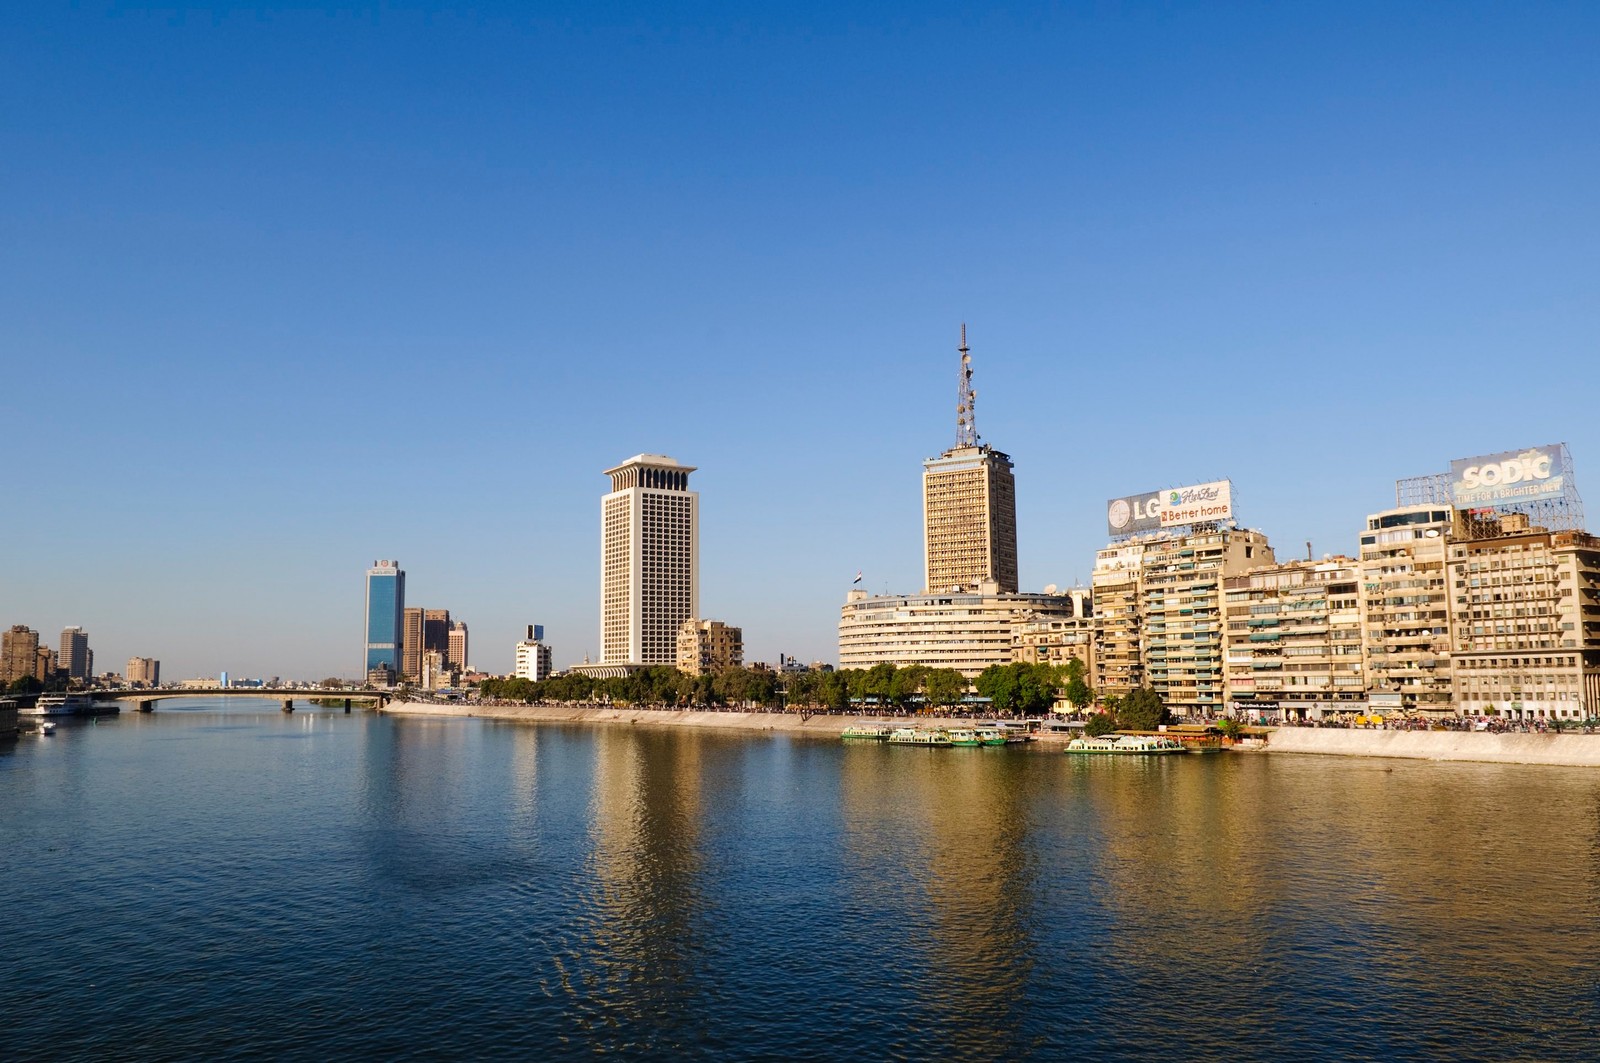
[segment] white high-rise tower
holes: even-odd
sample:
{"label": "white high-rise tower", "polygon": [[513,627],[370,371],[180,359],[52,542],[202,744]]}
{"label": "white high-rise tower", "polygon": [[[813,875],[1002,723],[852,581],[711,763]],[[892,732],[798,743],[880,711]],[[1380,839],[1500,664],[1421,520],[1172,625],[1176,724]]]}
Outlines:
{"label": "white high-rise tower", "polygon": [[607,471],[613,489],[602,498],[602,664],[675,664],[678,630],[683,621],[698,615],[698,494],[688,488],[689,474],[696,470],[663,455],[640,454]]}

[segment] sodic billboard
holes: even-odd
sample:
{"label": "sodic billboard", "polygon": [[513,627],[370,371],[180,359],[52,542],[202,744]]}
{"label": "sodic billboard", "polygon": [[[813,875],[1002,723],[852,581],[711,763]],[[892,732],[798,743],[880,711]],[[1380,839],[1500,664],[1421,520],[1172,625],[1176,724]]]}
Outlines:
{"label": "sodic billboard", "polygon": [[1459,508],[1482,508],[1501,504],[1559,498],[1563,496],[1565,483],[1559,458],[1561,447],[1556,444],[1514,452],[1505,452],[1451,461],[1450,469],[1452,502]]}
{"label": "sodic billboard", "polygon": [[1107,516],[1108,533],[1113,536],[1126,535],[1200,522],[1230,519],[1233,515],[1231,505],[1231,481],[1224,480],[1204,484],[1126,496],[1109,500]]}

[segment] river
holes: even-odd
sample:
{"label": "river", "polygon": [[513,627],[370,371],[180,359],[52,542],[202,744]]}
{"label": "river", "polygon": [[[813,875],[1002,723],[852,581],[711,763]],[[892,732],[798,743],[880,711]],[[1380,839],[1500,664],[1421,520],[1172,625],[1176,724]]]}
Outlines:
{"label": "river", "polygon": [[5,1059],[591,1058],[839,1059],[1282,1058],[1594,1058],[1600,1021],[1600,770],[1234,754],[1141,760],[1078,760],[1044,744],[1012,749],[919,749],[734,732],[386,717],[241,699],[163,703],[159,712],[63,724],[54,735],[0,743],[0,888],[8,904],[0,975]]}

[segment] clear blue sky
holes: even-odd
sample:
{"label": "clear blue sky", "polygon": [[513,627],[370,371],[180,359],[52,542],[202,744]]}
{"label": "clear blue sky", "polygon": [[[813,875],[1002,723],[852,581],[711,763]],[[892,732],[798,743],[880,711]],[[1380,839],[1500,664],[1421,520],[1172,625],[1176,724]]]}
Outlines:
{"label": "clear blue sky", "polygon": [[608,464],[646,450],[700,466],[703,613],[744,626],[750,657],[834,657],[838,607],[858,567],[873,591],[920,587],[920,462],[953,441],[958,324],[969,322],[982,435],[1017,461],[1022,583],[1031,589],[1088,577],[1110,495],[1230,476],[1242,517],[1289,553],[1351,551],[1365,514],[1391,503],[1394,478],[1446,469],[1449,458],[1566,440],[1581,486],[1599,483],[1600,7],[1593,4],[1059,4],[970,6],[920,3],[359,5],[6,5],[0,17],[0,377],[9,479],[0,553],[0,624],[87,627],[102,668],[154,654],[170,678],[217,672],[315,677],[359,671],[364,569],[377,557],[401,559],[411,604],[449,608],[471,625],[475,664],[504,671],[522,624],[542,621],[563,665],[598,650],[598,505]]}

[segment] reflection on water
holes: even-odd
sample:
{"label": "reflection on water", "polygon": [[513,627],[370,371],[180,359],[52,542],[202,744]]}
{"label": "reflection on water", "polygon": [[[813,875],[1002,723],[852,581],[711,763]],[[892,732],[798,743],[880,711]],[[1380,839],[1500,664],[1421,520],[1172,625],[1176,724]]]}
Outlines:
{"label": "reflection on water", "polygon": [[[1052,749],[920,749],[731,733],[279,713],[268,703],[126,717],[13,743],[0,758],[0,888],[25,917],[9,924],[0,993],[31,1006],[9,1010],[8,1058],[442,1056],[989,1059],[1150,1057],[1588,1058],[1600,1009],[1600,934],[1588,912],[1600,891],[1600,774],[1582,770],[1234,755],[1132,761],[1067,758]],[[94,986],[95,1023],[70,1003]]]}

